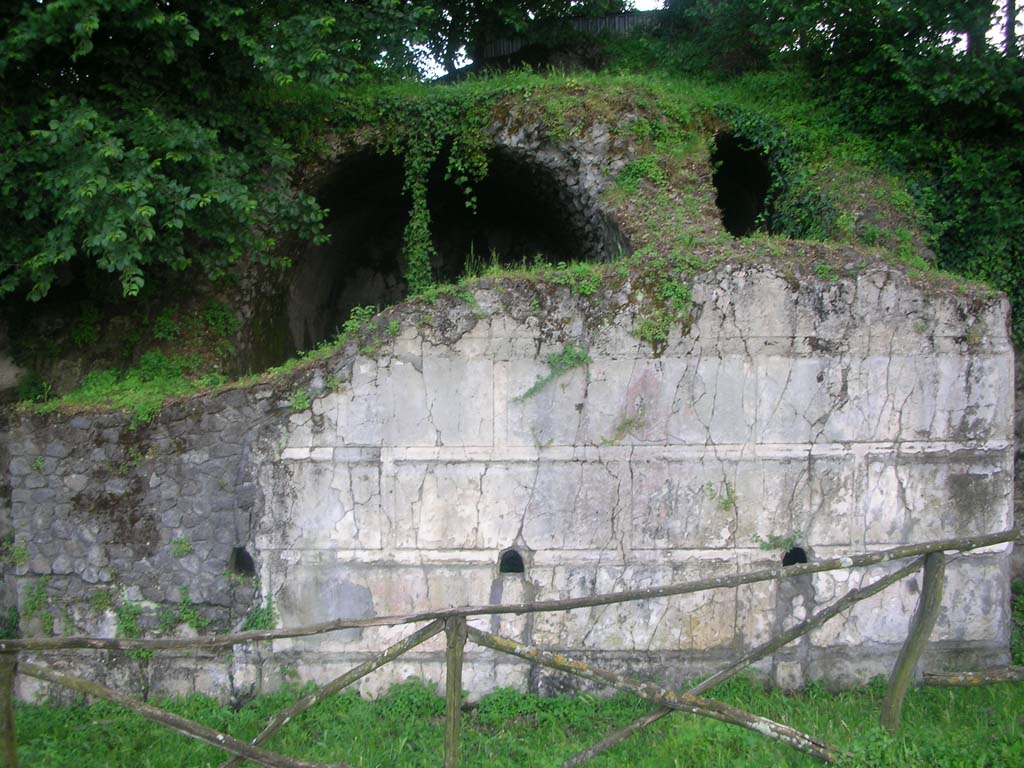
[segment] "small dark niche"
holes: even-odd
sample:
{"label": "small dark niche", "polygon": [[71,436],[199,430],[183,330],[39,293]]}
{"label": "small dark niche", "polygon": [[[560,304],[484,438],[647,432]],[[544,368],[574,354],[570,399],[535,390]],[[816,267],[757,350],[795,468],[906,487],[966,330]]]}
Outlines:
{"label": "small dark niche", "polygon": [[231,552],[228,565],[229,571],[234,574],[247,577],[255,577],[256,573],[254,560],[244,547],[234,547]]}
{"label": "small dark niche", "polygon": [[808,559],[806,552],[802,547],[796,546],[784,553],[782,560],[782,566],[788,566],[796,564],[807,563]]}
{"label": "small dark niche", "polygon": [[499,573],[525,573],[525,567],[523,559],[519,552],[514,549],[507,549],[500,554],[499,561]]}
{"label": "small dark niche", "polygon": [[723,224],[727,231],[737,237],[749,236],[757,229],[760,217],[765,212],[767,196],[772,180],[769,158],[754,147],[744,142],[731,133],[720,131],[715,137],[711,160],[715,170],[711,179],[717,192],[715,203],[721,212]]}

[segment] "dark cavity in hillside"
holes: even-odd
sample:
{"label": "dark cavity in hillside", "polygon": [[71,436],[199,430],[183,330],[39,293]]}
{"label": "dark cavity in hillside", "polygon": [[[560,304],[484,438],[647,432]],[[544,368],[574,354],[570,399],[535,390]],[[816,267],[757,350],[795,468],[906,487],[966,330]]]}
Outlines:
{"label": "dark cavity in hillside", "polygon": [[[410,209],[409,195],[403,191],[403,158],[364,151],[343,158],[319,194],[320,203],[330,210],[327,226],[330,243],[309,249],[296,260],[296,269],[288,291],[287,306],[289,333],[293,349],[308,349],[333,336],[355,306],[394,304],[406,297],[405,262],[402,246]],[[505,266],[524,263],[606,259],[615,254],[604,253],[600,245],[622,239],[616,235],[609,237],[610,224],[597,215],[545,167],[497,148],[491,153],[488,175],[474,185],[475,209],[467,205],[466,193],[445,177],[447,157],[443,154],[430,173],[428,194],[433,242],[436,250],[431,269],[436,280],[446,282],[493,263]]]}
{"label": "dark cavity in hillside", "polygon": [[770,162],[766,155],[729,132],[722,131],[716,134],[711,159],[715,169],[712,180],[717,192],[716,204],[721,212],[723,226],[735,237],[747,237],[758,229],[762,216],[766,211],[766,201],[771,182]]}

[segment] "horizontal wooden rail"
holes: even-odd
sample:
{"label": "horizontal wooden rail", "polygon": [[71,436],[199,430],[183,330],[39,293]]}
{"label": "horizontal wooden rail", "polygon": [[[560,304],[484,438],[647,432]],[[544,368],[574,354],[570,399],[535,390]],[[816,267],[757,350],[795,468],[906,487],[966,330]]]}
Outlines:
{"label": "horizontal wooden rail", "polygon": [[126,638],[58,637],[21,638],[0,640],[0,652],[21,651],[47,651],[77,649],[113,650],[178,650],[211,649],[252,642],[304,637],[345,629],[379,627],[471,616],[554,612],[674,596],[771,580],[792,578],[803,575],[855,567],[865,567],[940,551],[965,551],[1008,542],[1020,537],[1019,529],[1012,529],[998,533],[940,540],[794,565],[782,566],[694,581],[575,598],[500,605],[482,605],[358,619],[338,619],[297,628],[256,631],[185,638],[134,639]]}
{"label": "horizontal wooden rail", "polygon": [[1024,681],[1024,667],[1014,666],[1005,667],[975,672],[953,673],[924,673],[923,680],[924,685],[943,686],[971,686],[995,684],[999,683]]}

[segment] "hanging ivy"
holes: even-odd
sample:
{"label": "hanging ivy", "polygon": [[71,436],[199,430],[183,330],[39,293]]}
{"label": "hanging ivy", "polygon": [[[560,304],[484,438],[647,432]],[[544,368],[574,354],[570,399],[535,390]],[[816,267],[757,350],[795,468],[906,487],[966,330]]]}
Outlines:
{"label": "hanging ivy", "polygon": [[462,191],[468,209],[476,210],[475,184],[487,175],[489,141],[486,129],[493,100],[476,95],[449,91],[410,98],[406,94],[381,98],[375,103],[380,147],[404,158],[404,191],[411,200],[410,216],[404,232],[403,253],[406,265],[405,276],[410,295],[420,293],[434,283],[432,265],[436,252],[433,242],[428,192],[431,172],[447,152],[444,178]]}

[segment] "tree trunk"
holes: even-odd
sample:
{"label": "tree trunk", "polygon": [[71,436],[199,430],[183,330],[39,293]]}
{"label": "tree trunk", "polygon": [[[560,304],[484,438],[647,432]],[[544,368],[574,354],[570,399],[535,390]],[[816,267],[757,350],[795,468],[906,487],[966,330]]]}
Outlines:
{"label": "tree trunk", "polygon": [[1006,0],[1005,39],[1005,52],[1008,57],[1016,58],[1019,54],[1016,35],[1016,17],[1017,13],[1015,0]]}
{"label": "tree trunk", "polygon": [[987,46],[986,35],[992,20],[992,3],[987,1],[979,2],[975,1],[971,6],[978,5],[971,8],[966,30],[968,55],[977,55],[983,52]]}

